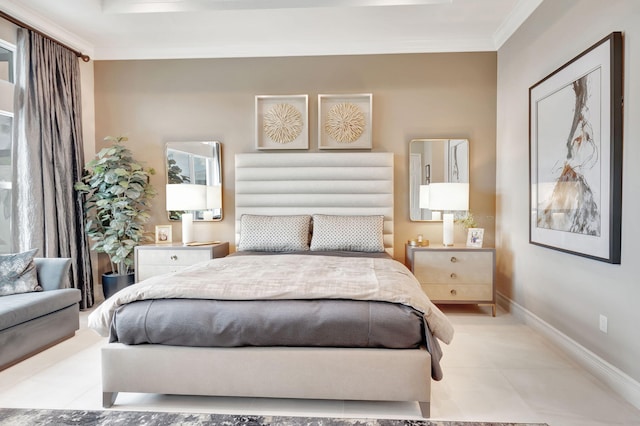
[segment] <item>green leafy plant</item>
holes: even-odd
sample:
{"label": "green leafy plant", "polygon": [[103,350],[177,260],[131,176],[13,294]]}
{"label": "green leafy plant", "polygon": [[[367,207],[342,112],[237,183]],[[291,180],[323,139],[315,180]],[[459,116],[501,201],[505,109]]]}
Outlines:
{"label": "green leafy plant", "polygon": [[144,225],[150,217],[149,213],[150,201],[157,194],[149,182],[150,175],[156,174],[154,169],[146,169],[132,157],[131,151],[122,144],[129,138],[108,136],[103,140],[113,142],[112,146],[102,149],[93,160],[89,161],[85,166],[83,178],[75,184],[75,190],[85,194],[84,212],[87,217],[86,231],[90,239],[95,242],[93,250],[107,254],[111,263],[113,273],[124,275],[131,273],[133,264],[133,254],[135,246],[150,239],[144,232]]}

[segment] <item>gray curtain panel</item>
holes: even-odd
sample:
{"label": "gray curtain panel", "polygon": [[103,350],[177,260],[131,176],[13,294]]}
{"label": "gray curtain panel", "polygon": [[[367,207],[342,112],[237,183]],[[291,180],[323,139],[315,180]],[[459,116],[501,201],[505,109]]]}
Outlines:
{"label": "gray curtain panel", "polygon": [[84,162],[81,121],[80,72],[77,58],[74,53],[54,42],[26,29],[19,29],[17,43],[16,91],[14,104],[13,195],[13,218],[12,237],[15,252],[35,248],[39,249],[37,257],[68,257],[72,259],[70,282],[73,287],[82,290],[81,309],[86,309],[94,305],[93,282],[88,242],[84,228],[83,199],[74,189],[74,184],[82,175]]}

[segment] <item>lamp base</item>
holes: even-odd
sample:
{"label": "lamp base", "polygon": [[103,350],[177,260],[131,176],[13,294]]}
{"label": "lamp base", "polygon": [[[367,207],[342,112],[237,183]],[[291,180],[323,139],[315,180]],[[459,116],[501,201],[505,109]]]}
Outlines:
{"label": "lamp base", "polygon": [[193,213],[185,213],[181,215],[182,225],[182,239],[183,245],[187,245],[189,243],[193,242]]}
{"label": "lamp base", "polygon": [[450,213],[444,213],[443,216],[443,245],[448,247],[454,245],[454,215]]}

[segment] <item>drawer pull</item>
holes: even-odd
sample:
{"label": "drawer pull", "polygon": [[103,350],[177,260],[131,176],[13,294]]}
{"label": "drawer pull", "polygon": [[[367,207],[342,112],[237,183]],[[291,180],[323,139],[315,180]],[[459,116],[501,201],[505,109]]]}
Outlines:
{"label": "drawer pull", "polygon": [[451,295],[455,296],[457,295],[457,291],[454,289],[453,288],[450,292]]}
{"label": "drawer pull", "polygon": [[169,258],[174,261],[178,260],[178,259],[177,255],[173,255]]}
{"label": "drawer pull", "polygon": [[452,279],[456,279],[457,277],[456,273],[451,273],[450,276]]}
{"label": "drawer pull", "polygon": [[452,256],[450,260],[452,263],[453,263],[457,262],[457,258],[454,256]]}

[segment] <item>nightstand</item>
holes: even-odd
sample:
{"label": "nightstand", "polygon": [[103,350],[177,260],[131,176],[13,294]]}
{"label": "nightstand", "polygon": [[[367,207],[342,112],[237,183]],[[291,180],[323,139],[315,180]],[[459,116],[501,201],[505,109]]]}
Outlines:
{"label": "nightstand", "polygon": [[440,247],[416,247],[406,244],[406,264],[419,281],[424,291],[435,304],[487,304],[492,305],[492,316],[496,316],[495,263],[495,248],[469,248],[464,246]]}
{"label": "nightstand", "polygon": [[199,262],[227,256],[229,252],[229,242],[220,242],[222,243],[189,246],[185,246],[180,243],[166,244],[153,244],[136,246],[134,255],[135,267],[135,281],[138,282],[153,276],[178,271]]}

